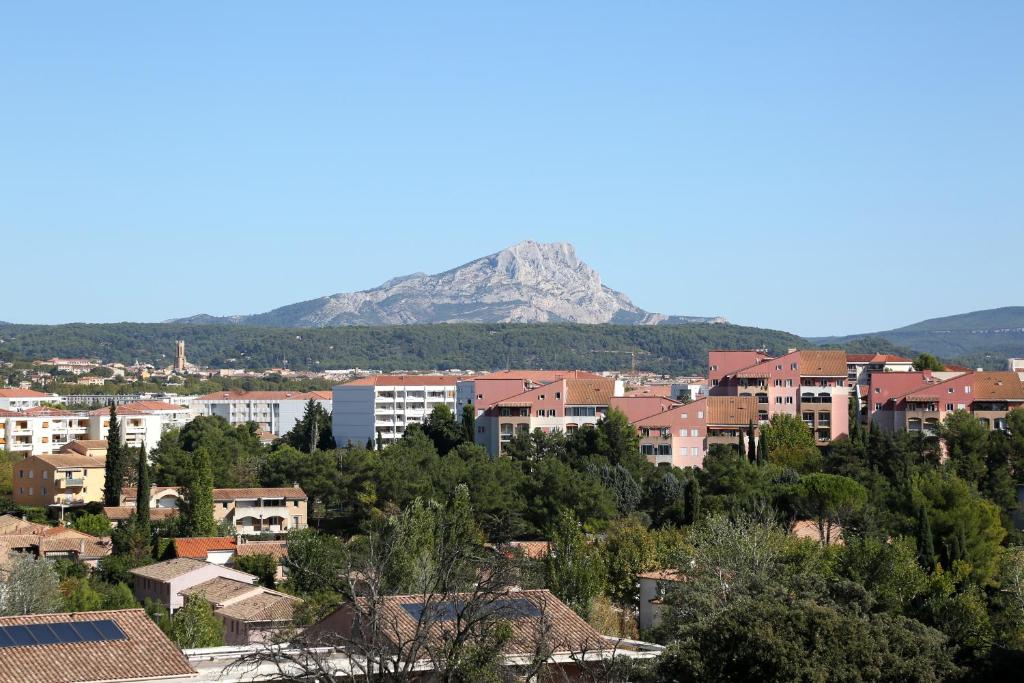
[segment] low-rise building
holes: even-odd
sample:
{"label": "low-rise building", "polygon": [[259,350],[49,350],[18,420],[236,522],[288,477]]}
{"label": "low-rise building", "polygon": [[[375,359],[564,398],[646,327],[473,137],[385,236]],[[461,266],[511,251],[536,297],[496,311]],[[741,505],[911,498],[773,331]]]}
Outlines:
{"label": "low-rise building", "polygon": [[54,453],[27,457],[13,464],[13,501],[19,505],[42,507],[73,507],[102,501],[105,478],[105,458],[85,456],[74,453]]}
{"label": "low-rise building", "polygon": [[174,557],[196,559],[214,564],[227,565],[235,555],[236,549],[236,537],[190,537],[188,538],[174,538],[172,544]]}
{"label": "low-rise building", "polygon": [[0,683],[79,683],[83,681],[102,681],[106,683],[123,683],[159,680],[189,680],[198,674],[179,647],[169,639],[143,609],[130,609],[58,614],[41,614],[0,617]]}
{"label": "low-rise building", "polygon": [[899,356],[875,353],[877,354],[846,354],[848,386],[853,387],[858,386],[868,386],[870,382],[870,374],[875,373],[904,372],[913,372],[913,360]]}
{"label": "low-rise building", "polygon": [[41,558],[53,560],[65,558],[79,561],[91,567],[96,567],[100,559],[112,553],[112,545],[109,537],[97,537],[69,528],[33,523],[8,515],[0,515],[0,565],[8,552],[16,552],[29,553]]}
{"label": "low-rise building", "polygon": [[238,488],[213,490],[215,521],[229,520],[238,534],[283,533],[291,530],[305,528],[308,523],[308,498],[301,488],[296,485],[291,487],[269,488]]}
{"label": "low-rise building", "polygon": [[217,577],[182,590],[181,594],[185,600],[203,599],[210,604],[222,625],[226,645],[244,645],[271,641],[276,633],[292,624],[295,609],[302,601],[298,598],[248,582],[225,577]]}
{"label": "low-rise building", "polygon": [[639,603],[638,626],[642,633],[660,625],[665,607],[665,594],[672,586],[683,582],[683,575],[675,570],[658,570],[638,574],[639,592]]}
{"label": "low-rise building", "polygon": [[351,444],[360,446],[372,442],[386,446],[401,438],[407,426],[413,424],[422,424],[437,405],[445,405],[454,412],[456,408],[456,389],[457,377],[440,375],[373,375],[333,387],[332,429],[335,442],[340,446]]}
{"label": "low-rise building", "polygon": [[332,397],[329,392],[251,391],[225,391],[212,393],[197,397],[191,401],[192,412],[196,416],[220,416],[232,425],[243,425],[250,422],[255,423],[260,431],[271,432],[279,437],[289,432],[304,415],[307,403],[311,400],[316,401],[330,414],[332,407]]}
{"label": "low-rise building", "polygon": [[141,603],[148,599],[154,600],[173,613],[183,606],[184,602],[182,591],[219,577],[225,578],[252,585],[257,584],[257,577],[226,566],[189,558],[175,558],[129,570],[133,577],[135,598]]}
{"label": "low-rise building", "polygon": [[0,410],[19,411],[31,408],[38,408],[50,403],[58,403],[61,397],[53,393],[46,393],[24,388],[0,388]]}

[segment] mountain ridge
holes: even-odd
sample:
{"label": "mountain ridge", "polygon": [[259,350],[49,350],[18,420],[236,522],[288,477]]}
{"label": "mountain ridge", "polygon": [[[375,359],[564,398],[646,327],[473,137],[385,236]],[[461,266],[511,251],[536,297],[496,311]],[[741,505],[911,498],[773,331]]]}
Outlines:
{"label": "mountain ridge", "polygon": [[201,314],[166,322],[197,324],[233,324],[278,327],[328,327],[346,325],[395,325],[445,323],[540,323],[559,322],[594,324],[604,323],[646,325],[728,322],[719,316],[667,315],[649,312],[634,305],[627,295],[603,285],[599,273],[577,257],[573,246],[568,242],[540,243],[528,240],[437,274],[416,273],[392,278],[370,289],[324,296],[279,307],[267,312],[248,315],[216,316]]}

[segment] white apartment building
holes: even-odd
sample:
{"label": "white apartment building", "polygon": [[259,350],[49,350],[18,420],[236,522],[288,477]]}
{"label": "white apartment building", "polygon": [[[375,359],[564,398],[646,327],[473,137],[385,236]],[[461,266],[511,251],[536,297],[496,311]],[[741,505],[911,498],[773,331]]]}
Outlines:
{"label": "white apartment building", "polygon": [[[76,440],[107,440],[109,428],[109,409],[105,408],[87,412],[62,410],[42,407],[18,411],[0,410],[0,447],[15,453],[42,455],[56,453],[66,444]],[[184,426],[191,417],[189,410],[181,406],[156,402],[141,402],[118,407],[122,443],[135,449],[143,445],[151,452],[157,445],[162,434],[169,428]]]}
{"label": "white apartment building", "polygon": [[165,393],[144,393],[124,394],[72,394],[59,396],[59,401],[65,405],[72,405],[78,407],[90,407],[95,408],[106,407],[113,403],[118,406],[141,402],[160,402],[183,406],[190,410],[191,402],[198,396],[192,395],[184,395]]}
{"label": "white apartment building", "polygon": [[858,386],[867,387],[870,383],[870,374],[882,372],[909,372],[913,370],[913,360],[898,356],[883,354],[851,354],[846,355],[848,387]]}
{"label": "white apartment building", "polygon": [[330,414],[332,407],[332,395],[327,392],[247,391],[228,391],[213,393],[197,397],[192,400],[192,416],[220,416],[233,425],[241,425],[251,422],[256,423],[261,432],[269,432],[277,436],[282,436],[290,431],[303,416],[308,401],[312,399],[318,403]]}
{"label": "white apartment building", "polygon": [[0,388],[0,410],[17,411],[41,407],[43,403],[58,403],[62,398],[56,394],[49,394],[28,389],[14,388]]}
{"label": "white apartment building", "polygon": [[379,438],[384,446],[402,437],[407,426],[411,424],[422,423],[437,405],[447,405],[454,413],[456,408],[456,384],[461,378],[450,376],[426,375],[375,375],[333,387],[333,437],[340,448],[348,444],[364,445],[372,438],[375,442]]}

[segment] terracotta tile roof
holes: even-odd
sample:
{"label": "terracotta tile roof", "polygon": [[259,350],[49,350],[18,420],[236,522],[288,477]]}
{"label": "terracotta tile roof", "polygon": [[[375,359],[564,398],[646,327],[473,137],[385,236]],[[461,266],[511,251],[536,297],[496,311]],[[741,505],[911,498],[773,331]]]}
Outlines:
{"label": "terracotta tile roof", "polygon": [[288,556],[287,541],[247,541],[237,546],[235,551],[237,556],[247,556],[265,554],[272,556],[279,561]]}
{"label": "terracotta tile roof", "polygon": [[[607,650],[612,647],[595,629],[547,590],[524,590],[508,592],[487,602],[511,625],[511,636],[503,648],[503,655],[521,655],[534,653],[540,645],[549,646],[554,653]],[[427,641],[427,649],[434,647],[445,637],[449,629],[447,620],[441,619],[431,622],[426,618],[419,624],[408,610],[424,605],[424,595],[397,595],[384,597],[378,613],[380,633],[396,646],[406,647],[418,634]],[[334,629],[343,628],[344,616],[354,611],[350,603],[341,607],[334,613],[307,631],[312,640],[326,642]],[[470,594],[454,594],[447,606],[456,608],[470,599]],[[429,603],[428,609],[438,607],[438,600],[435,596]],[[543,637],[544,643],[538,643],[538,637]]]}
{"label": "terracotta tile roof", "polygon": [[279,401],[286,400],[307,401],[311,399],[322,400],[321,396],[312,392],[286,391],[223,391],[211,393],[197,397],[192,401],[222,401],[226,400],[235,401]]}
{"label": "terracotta tile roof", "polygon": [[748,425],[751,420],[758,423],[758,410],[756,397],[748,396],[712,396],[707,398],[706,423],[710,425],[736,425],[743,426]]}
{"label": "terracotta tile roof", "polygon": [[307,496],[300,487],[281,487],[279,488],[233,488],[213,489],[213,496],[215,501],[221,501],[241,499],[264,498],[281,498],[306,500]]}
{"label": "terracotta tile roof", "polygon": [[50,528],[48,525],[40,524],[21,519],[12,515],[4,514],[0,516],[0,535],[21,534],[39,534]]}
{"label": "terracotta tile roof", "polygon": [[[110,521],[123,521],[128,519],[135,513],[135,507],[131,506],[103,507],[103,513]],[[153,520],[162,520],[177,515],[178,511],[176,508],[163,508],[159,507],[155,508],[150,507],[150,518]]]}
{"label": "terracotta tile roof", "polygon": [[681,404],[668,398],[653,395],[649,396],[633,395],[629,395],[622,397],[615,397],[611,399],[610,407],[619,410],[625,414],[630,423],[668,410]]}
{"label": "terracotta tile roof", "polygon": [[661,570],[658,570],[639,573],[637,578],[647,579],[651,579],[659,581],[679,581],[683,580],[684,576],[680,571],[671,569],[665,569]]}
{"label": "terracotta tile roof", "polygon": [[196,673],[180,649],[168,639],[143,609],[131,609],[70,614],[42,614],[0,618],[0,627],[9,626],[104,620],[113,620],[127,637],[123,640],[10,647],[0,649],[0,683],[75,683],[83,681],[131,681],[169,677],[188,677]]}
{"label": "terracotta tile roof", "polygon": [[176,557],[206,560],[210,551],[234,551],[236,544],[234,537],[198,537],[196,538],[174,538],[173,544]]}
{"label": "terracotta tile roof", "polygon": [[436,375],[385,375],[381,374],[360,378],[346,383],[341,386],[444,386],[449,385],[453,386],[459,381],[463,381],[464,377]]}
{"label": "terracotta tile roof", "polygon": [[71,411],[60,409],[39,406],[28,408],[18,413],[19,415],[31,417],[58,417],[79,416],[86,417],[87,413]]}
{"label": "terracotta tile roof", "polygon": [[130,573],[147,578],[165,582],[191,572],[208,565],[208,562],[187,558],[175,558],[129,570]]}
{"label": "terracotta tile roof", "polygon": [[476,381],[499,380],[516,380],[531,381],[536,383],[545,384],[564,379],[602,379],[602,375],[591,372],[579,370],[505,370],[463,378],[467,380]]}
{"label": "terracotta tile roof", "polygon": [[64,445],[59,452],[71,452],[83,454],[90,450],[107,450],[109,445],[107,439],[76,439]]}
{"label": "terracotta tile roof", "polygon": [[112,551],[112,544],[109,537],[97,537],[71,529],[55,529],[56,533],[51,533],[46,537],[41,539],[38,545],[38,553],[43,554],[58,552],[62,553],[67,552],[76,553],[81,560],[95,560],[110,555]]}
{"label": "terracotta tile roof", "polygon": [[[139,401],[120,405],[117,408],[118,415],[143,414],[148,414],[158,412],[186,412],[190,409],[182,405],[159,401]],[[109,408],[105,407],[90,411],[89,415],[102,415],[109,414]]]}
{"label": "terracotta tile roof", "polygon": [[42,399],[49,398],[53,398],[53,395],[28,389],[12,388],[0,388],[0,398],[37,398]]}
{"label": "terracotta tile roof", "polygon": [[[150,488],[150,496],[151,498],[157,494],[157,493],[171,491],[181,495],[182,487],[172,486],[164,486],[152,485]],[[137,498],[137,487],[133,486],[123,486],[121,493],[122,498],[133,501]]]}
{"label": "terracotta tile roof", "polygon": [[847,362],[846,353],[841,350],[801,350],[799,354],[799,371],[801,376],[826,377],[847,376]]}
{"label": "terracotta tile roof", "polygon": [[898,356],[877,353],[873,354],[851,354],[847,353],[847,363],[912,363],[912,360]]}
{"label": "terracotta tile roof", "polygon": [[247,622],[284,622],[293,621],[295,608],[303,601],[298,598],[263,589],[257,593],[226,605],[215,610],[216,614]]}
{"label": "terracotta tile roof", "polygon": [[74,454],[60,453],[49,454],[30,456],[50,465],[56,467],[93,468],[104,468],[106,459],[104,456],[87,456]]}
{"label": "terracotta tile roof", "polygon": [[983,400],[1024,400],[1024,385],[1016,372],[1002,371],[1004,372],[978,372],[972,374],[972,393],[974,401]]}
{"label": "terracotta tile roof", "polygon": [[183,596],[196,596],[201,595],[204,599],[213,604],[222,604],[228,601],[252,594],[261,592],[265,589],[252,582],[244,582],[224,577],[218,577],[195,585],[179,592]]}
{"label": "terracotta tile roof", "polygon": [[609,405],[614,394],[615,388],[615,380],[608,378],[598,379],[571,379],[565,380],[567,386],[565,405],[604,406]]}
{"label": "terracotta tile roof", "polygon": [[541,541],[511,541],[500,547],[515,550],[521,550],[524,556],[530,559],[538,560],[547,557],[549,553],[549,541],[539,540]]}

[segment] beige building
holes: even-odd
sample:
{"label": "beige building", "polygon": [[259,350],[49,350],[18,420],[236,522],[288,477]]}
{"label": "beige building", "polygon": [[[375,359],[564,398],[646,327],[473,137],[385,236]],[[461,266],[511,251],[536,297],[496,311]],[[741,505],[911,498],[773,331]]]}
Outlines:
{"label": "beige building", "polygon": [[181,592],[194,586],[218,577],[226,578],[252,585],[257,582],[257,577],[225,566],[188,558],[176,558],[130,570],[134,578],[134,595],[141,604],[147,599],[156,601],[173,613],[184,605],[184,599]]}
{"label": "beige building", "polygon": [[300,599],[245,581],[224,577],[217,577],[179,591],[185,602],[195,599],[203,599],[211,605],[223,628],[226,645],[244,645],[271,641],[276,631],[292,624],[295,607],[301,603]]}
{"label": "beige building", "polygon": [[13,464],[13,499],[16,504],[37,507],[64,506],[79,506],[88,503],[102,501],[105,476],[105,457],[81,455],[73,452],[29,456]]}
{"label": "beige building", "polygon": [[305,528],[308,522],[307,513],[307,495],[296,485],[292,487],[274,488],[255,488],[213,489],[214,515],[217,521],[230,520],[238,534],[276,533]]}

